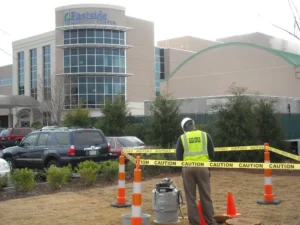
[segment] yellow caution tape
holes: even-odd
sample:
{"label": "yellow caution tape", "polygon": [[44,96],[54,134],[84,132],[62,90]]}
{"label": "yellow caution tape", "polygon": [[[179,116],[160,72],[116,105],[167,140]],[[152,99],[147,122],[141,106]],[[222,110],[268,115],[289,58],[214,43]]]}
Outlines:
{"label": "yellow caution tape", "polygon": [[300,170],[300,164],[277,163],[257,163],[235,162],[192,162],[182,161],[160,160],[155,160],[141,159],[140,161],[140,165],[159,166],[183,167],[200,167],[221,168],[234,168],[255,169],[270,169],[289,170]]}
{"label": "yellow caution tape", "polygon": [[177,151],[174,149],[124,149],[123,152],[134,154],[150,153],[174,153]]}
{"label": "yellow caution tape", "polygon": [[295,155],[281,150],[271,147],[268,147],[268,148],[270,151],[286,157],[293,159],[297,161],[300,161],[300,156]]}
{"label": "yellow caution tape", "polygon": [[[176,151],[176,149],[124,149],[123,152],[134,154],[149,153],[175,153]],[[258,146],[245,146],[227,147],[215,147],[214,151],[237,151],[254,150],[263,150],[265,146],[261,145],[256,145]]]}
{"label": "yellow caution tape", "polygon": [[127,153],[123,151],[122,151],[125,157],[129,159],[133,164],[136,164],[136,159],[135,158],[131,156]]}

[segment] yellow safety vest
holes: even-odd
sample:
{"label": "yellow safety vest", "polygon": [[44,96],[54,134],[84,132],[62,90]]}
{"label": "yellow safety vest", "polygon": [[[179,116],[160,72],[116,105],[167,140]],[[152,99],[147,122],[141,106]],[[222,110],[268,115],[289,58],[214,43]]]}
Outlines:
{"label": "yellow safety vest", "polygon": [[208,162],[209,162],[209,157],[207,147],[207,133],[199,130],[196,130],[194,131],[187,132],[182,135],[181,136],[181,140],[183,145],[184,151],[184,155],[183,160],[186,161]]}

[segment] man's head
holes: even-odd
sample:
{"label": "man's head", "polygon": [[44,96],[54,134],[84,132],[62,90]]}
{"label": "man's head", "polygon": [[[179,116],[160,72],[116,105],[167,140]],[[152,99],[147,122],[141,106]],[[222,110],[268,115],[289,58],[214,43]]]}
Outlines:
{"label": "man's head", "polygon": [[181,126],[184,132],[186,132],[191,131],[196,129],[194,122],[191,118],[189,118],[187,117],[183,119],[181,123]]}

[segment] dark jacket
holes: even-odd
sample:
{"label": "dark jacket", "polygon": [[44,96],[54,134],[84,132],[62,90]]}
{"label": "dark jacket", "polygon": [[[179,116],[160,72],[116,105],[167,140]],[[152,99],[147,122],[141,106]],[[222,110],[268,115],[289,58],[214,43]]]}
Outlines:
{"label": "dark jacket", "polygon": [[[177,141],[176,152],[176,159],[180,161],[183,161],[184,150],[182,140],[181,142],[181,137],[179,137]],[[212,161],[214,157],[214,145],[211,137],[207,132],[208,147],[208,151],[209,159]]]}

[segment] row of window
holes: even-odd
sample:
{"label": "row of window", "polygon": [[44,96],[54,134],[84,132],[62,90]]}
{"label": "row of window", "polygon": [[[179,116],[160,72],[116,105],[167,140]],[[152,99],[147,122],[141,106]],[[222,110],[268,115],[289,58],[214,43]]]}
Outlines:
{"label": "row of window", "polygon": [[34,49],[30,50],[30,68],[31,86],[31,96],[36,99],[37,99],[37,49]]}
{"label": "row of window", "polygon": [[11,76],[9,77],[0,77],[0,86],[3,86],[12,85],[12,77]]}
{"label": "row of window", "polygon": [[18,55],[18,94],[20,95],[24,95],[25,91],[24,84],[24,52],[19,52]]}
{"label": "row of window", "polygon": [[43,47],[43,61],[44,69],[43,67],[44,74],[43,79],[44,77],[44,100],[51,100],[51,64],[51,52],[50,45]]}
{"label": "row of window", "polygon": [[97,72],[101,73],[105,72],[110,73],[126,73],[125,64],[125,49],[97,48],[73,48],[71,49],[66,49],[64,52],[64,73],[93,73]]}
{"label": "row of window", "polygon": [[112,95],[125,94],[125,78],[123,77],[99,77],[104,79],[101,80],[94,77],[78,77],[78,82],[76,83],[65,83],[65,94],[69,95],[70,94],[80,94],[78,95],[87,94],[99,94]]}
{"label": "row of window", "polygon": [[[114,101],[119,95],[99,95],[90,94],[88,95],[66,95],[65,98],[64,105],[64,109],[74,109],[79,107],[88,108],[103,108],[103,107],[106,103],[106,101]],[[125,95],[121,95],[120,94],[122,103],[123,102],[125,102]]]}
{"label": "row of window", "polygon": [[160,92],[160,80],[165,78],[164,63],[164,49],[158,48],[156,46],[155,51],[155,86],[156,94],[158,95]]}
{"label": "row of window", "polygon": [[105,104],[106,98],[113,100],[120,94],[122,101],[125,101],[126,90],[125,89],[125,77],[115,76],[76,76],[74,75],[72,76],[65,77],[65,102],[64,100],[65,109],[69,109],[76,108],[80,105],[81,106],[89,108],[101,108]]}
{"label": "row of window", "polygon": [[125,32],[123,31],[112,30],[96,29],[78,29],[76,30],[64,31],[64,44],[111,44],[124,45],[125,43]]}
{"label": "row of window", "polygon": [[[43,72],[44,94],[44,100],[50,100],[51,98],[51,52],[50,45],[46,45],[48,46],[43,46]],[[31,49],[30,52],[30,82],[31,86],[30,88],[31,96],[37,100],[37,49]],[[18,53],[18,94],[20,95],[24,95],[25,90],[24,85],[24,51]]]}

